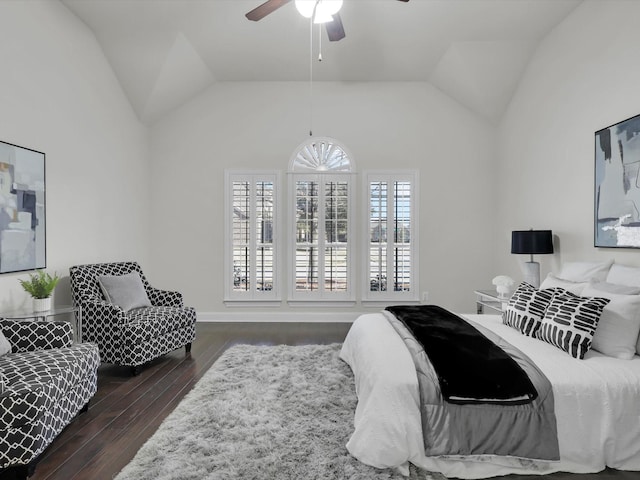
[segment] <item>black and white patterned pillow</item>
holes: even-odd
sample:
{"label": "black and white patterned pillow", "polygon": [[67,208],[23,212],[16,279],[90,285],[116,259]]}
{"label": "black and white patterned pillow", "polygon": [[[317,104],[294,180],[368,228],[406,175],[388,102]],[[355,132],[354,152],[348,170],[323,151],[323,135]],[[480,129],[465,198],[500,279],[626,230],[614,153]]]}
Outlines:
{"label": "black and white patterned pillow", "polygon": [[609,299],[597,297],[581,297],[565,290],[555,288],[555,293],[546,311],[539,328],[536,333],[537,338],[559,348],[575,358],[582,359],[591,346],[594,334],[604,307],[609,303]]}
{"label": "black and white patterned pillow", "polygon": [[554,290],[539,290],[524,281],[518,287],[511,297],[507,306],[503,312],[503,323],[519,331],[523,334],[529,336],[534,336],[554,295]]}

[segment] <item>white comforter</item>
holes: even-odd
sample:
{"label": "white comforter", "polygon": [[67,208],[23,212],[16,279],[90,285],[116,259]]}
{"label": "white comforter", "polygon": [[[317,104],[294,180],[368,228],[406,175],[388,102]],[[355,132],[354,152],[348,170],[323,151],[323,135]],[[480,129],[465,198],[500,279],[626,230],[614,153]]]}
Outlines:
{"label": "white comforter", "polygon": [[529,356],[545,374],[553,386],[561,460],[557,462],[523,460],[517,458],[492,456],[454,457],[425,457],[420,418],[418,381],[412,359],[403,341],[381,313],[362,315],[355,321],[346,338],[340,356],[349,364],[354,372],[358,399],[354,422],[355,430],[347,445],[349,452],[360,461],[376,467],[394,467],[408,475],[408,461],[430,471],[438,471],[449,477],[474,479],[513,473],[524,474],[540,474],[558,471],[588,473],[602,471],[606,466],[623,470],[640,470],[640,356],[626,361],[607,357],[594,351],[588,352],[584,360],[576,360],[551,345],[523,335],[502,323],[499,315],[464,315],[495,332]]}

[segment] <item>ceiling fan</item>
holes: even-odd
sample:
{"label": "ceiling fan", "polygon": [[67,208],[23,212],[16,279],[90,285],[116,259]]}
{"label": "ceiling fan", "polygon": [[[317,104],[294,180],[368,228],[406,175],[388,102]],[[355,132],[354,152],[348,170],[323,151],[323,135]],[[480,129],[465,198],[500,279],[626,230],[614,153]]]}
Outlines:
{"label": "ceiling fan", "polygon": [[[308,18],[315,14],[314,23],[325,23],[325,27],[330,41],[338,41],[345,37],[345,31],[338,11],[329,14],[331,19],[327,17],[319,18],[320,12],[315,11],[321,7],[323,1],[330,2],[326,0],[310,0],[304,1],[296,0],[296,6],[301,13]],[[260,20],[271,13],[290,2],[292,0],[268,0],[245,15],[249,20],[256,21]],[[308,13],[303,11],[305,2],[312,10],[306,9]],[[339,3],[338,10],[343,2],[336,2],[333,0],[333,3]],[[410,0],[398,0],[406,3]]]}

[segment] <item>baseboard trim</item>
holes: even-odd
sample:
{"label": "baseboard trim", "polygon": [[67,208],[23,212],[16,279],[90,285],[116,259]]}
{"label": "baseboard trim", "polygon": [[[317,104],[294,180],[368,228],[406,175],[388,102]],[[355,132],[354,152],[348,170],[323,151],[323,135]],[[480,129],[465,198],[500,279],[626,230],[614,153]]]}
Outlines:
{"label": "baseboard trim", "polygon": [[236,322],[240,323],[257,322],[270,323],[268,322],[299,323],[352,323],[359,316],[367,312],[337,312],[333,311],[329,312],[263,312],[235,312],[197,312],[197,322]]}

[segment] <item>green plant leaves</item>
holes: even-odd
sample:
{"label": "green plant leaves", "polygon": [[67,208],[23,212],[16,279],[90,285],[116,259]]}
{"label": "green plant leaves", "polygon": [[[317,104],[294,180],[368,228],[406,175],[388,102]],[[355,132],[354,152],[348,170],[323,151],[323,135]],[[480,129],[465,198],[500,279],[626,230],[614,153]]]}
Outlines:
{"label": "green plant leaves", "polygon": [[41,299],[50,297],[59,280],[59,276],[54,272],[53,278],[49,273],[44,272],[44,270],[37,270],[35,274],[30,274],[29,280],[19,280],[19,282],[25,291],[30,294],[34,298]]}

